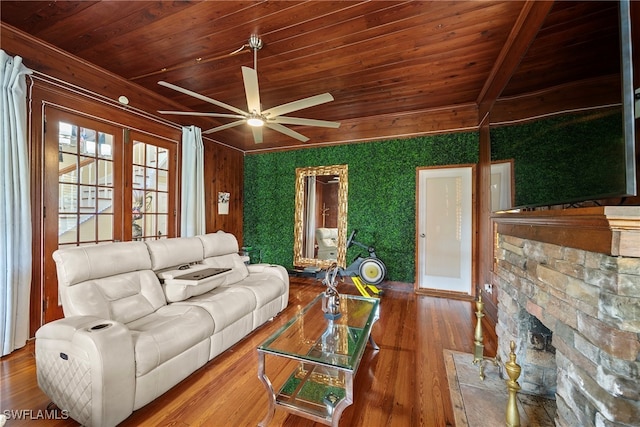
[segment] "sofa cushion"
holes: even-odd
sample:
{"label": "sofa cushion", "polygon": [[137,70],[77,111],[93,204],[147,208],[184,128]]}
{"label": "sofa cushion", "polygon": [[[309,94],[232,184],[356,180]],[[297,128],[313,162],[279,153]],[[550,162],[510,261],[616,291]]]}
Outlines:
{"label": "sofa cushion", "polygon": [[196,237],[183,237],[179,238],[171,238],[154,240],[145,242],[151,261],[151,268],[155,271],[174,267],[186,264],[201,262],[203,258],[203,249],[201,241]]}
{"label": "sofa cushion", "polygon": [[189,300],[172,304],[173,305],[196,305],[205,309],[213,319],[214,325],[214,333],[218,333],[228,326],[246,316],[256,309],[256,299],[254,293],[248,289],[238,286],[223,286],[201,295],[189,299]]}
{"label": "sofa cushion", "polygon": [[146,245],[141,242],[118,242],[104,244],[64,248],[54,252],[53,257],[56,263],[60,295],[65,316],[80,315],[91,315],[126,323],[149,314],[167,304],[158,279],[150,269],[151,263]]}
{"label": "sofa cushion", "polygon": [[222,231],[217,231],[219,232],[196,236],[202,241],[204,259],[202,263],[215,267],[232,268],[232,272],[226,278],[225,285],[236,283],[246,278],[249,274],[247,267],[238,253],[239,249],[237,239],[233,234]]}
{"label": "sofa cushion", "polygon": [[233,286],[241,287],[249,290],[254,294],[256,301],[256,308],[260,308],[269,303],[277,299],[285,293],[286,289],[285,283],[274,275],[266,273],[256,273],[248,276],[247,278],[236,284]]}
{"label": "sofa cushion", "polygon": [[85,281],[134,271],[151,269],[151,261],[145,244],[141,242],[116,242],[89,246],[71,247],[56,250],[52,255],[56,263],[58,282],[60,287],[72,286]]}
{"label": "sofa cushion", "polygon": [[148,270],[113,275],[108,277],[90,280],[65,288],[61,288],[61,295],[65,317],[76,315],[91,315],[120,322],[127,323],[148,315],[166,304],[165,297],[157,277],[153,271]]}
{"label": "sofa cushion", "polygon": [[163,307],[151,314],[126,325],[132,332],[136,364],[136,377],[143,375],[204,340],[208,339],[213,333],[213,321],[206,311],[198,307],[186,305],[169,305]]}
{"label": "sofa cushion", "polygon": [[235,235],[220,230],[215,233],[211,233],[197,236],[202,242],[203,250],[203,257],[206,258],[235,253],[239,253],[239,247]]}

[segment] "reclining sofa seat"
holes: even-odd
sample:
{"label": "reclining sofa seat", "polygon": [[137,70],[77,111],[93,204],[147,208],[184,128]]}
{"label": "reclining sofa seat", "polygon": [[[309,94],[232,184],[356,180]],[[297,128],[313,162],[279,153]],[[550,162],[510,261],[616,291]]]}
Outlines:
{"label": "reclining sofa seat", "polygon": [[213,322],[206,312],[194,306],[173,306],[167,304],[156,274],[152,270],[147,246],[140,242],[122,242],[102,245],[69,248],[55,252],[59,287],[65,318],[45,325],[36,334],[36,360],[39,386],[62,408],[67,409],[77,421],[85,425],[111,425],[120,422],[134,410],[148,403],[208,361]]}
{"label": "reclining sofa seat", "polygon": [[[211,359],[228,348],[243,337],[278,314],[288,305],[289,289],[289,278],[287,270],[283,266],[264,264],[246,265],[238,253],[239,249],[237,239],[230,233],[217,232],[197,237],[202,241],[204,259],[202,264],[212,267],[224,267],[233,266],[231,274],[227,275],[225,285],[210,292],[190,299],[189,303],[205,308],[214,317],[215,329],[211,344],[212,348]],[[251,315],[234,324],[230,323],[245,310],[238,311],[242,304],[252,304]],[[222,312],[226,319],[220,319]]]}
{"label": "reclining sofa seat", "polygon": [[[36,364],[39,387],[61,408],[68,410],[72,418],[84,425],[113,426],[124,420],[135,410],[147,404],[286,307],[288,300],[289,285],[287,272],[283,267],[266,265],[246,266],[237,253],[238,242],[232,234],[219,232],[210,235],[187,238],[165,239],[147,242],[124,242],[62,249],[55,252],[59,287],[65,318],[43,325],[36,333]],[[231,268],[230,273],[188,285],[170,278],[184,263],[197,270],[212,266]]]}
{"label": "reclining sofa seat", "polygon": [[[286,269],[281,266],[265,264],[246,265],[238,253],[239,249],[237,240],[233,234],[220,231],[215,233],[189,238],[163,239],[147,242],[153,269],[163,281],[164,294],[172,305],[194,305],[205,309],[213,319],[214,331],[211,337],[211,350],[209,358],[213,358],[243,338],[249,333],[275,316],[288,305],[289,279]],[[231,268],[230,272],[215,276],[195,286],[173,279],[189,271],[176,269],[177,265],[185,265],[197,258],[199,263],[189,269],[203,269],[211,267]],[[176,251],[180,252],[179,258],[181,262],[175,265]]]}

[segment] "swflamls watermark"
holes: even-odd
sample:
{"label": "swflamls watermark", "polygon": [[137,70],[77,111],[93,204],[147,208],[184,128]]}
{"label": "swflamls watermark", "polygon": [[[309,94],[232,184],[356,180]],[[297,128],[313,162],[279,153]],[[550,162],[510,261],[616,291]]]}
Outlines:
{"label": "swflamls watermark", "polygon": [[16,410],[3,410],[0,414],[0,426],[3,425],[3,421],[12,420],[65,420],[70,418],[69,414],[67,410],[49,409],[42,410],[24,409],[20,409]]}

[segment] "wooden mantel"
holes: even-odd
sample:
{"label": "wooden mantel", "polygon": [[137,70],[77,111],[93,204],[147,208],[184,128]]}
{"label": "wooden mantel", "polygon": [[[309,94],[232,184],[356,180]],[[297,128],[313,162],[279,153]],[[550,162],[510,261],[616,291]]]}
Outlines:
{"label": "wooden mantel", "polygon": [[574,209],[516,212],[504,213],[492,215],[496,231],[501,234],[595,252],[613,256],[640,257],[640,206],[605,206],[601,207],[575,208]]}

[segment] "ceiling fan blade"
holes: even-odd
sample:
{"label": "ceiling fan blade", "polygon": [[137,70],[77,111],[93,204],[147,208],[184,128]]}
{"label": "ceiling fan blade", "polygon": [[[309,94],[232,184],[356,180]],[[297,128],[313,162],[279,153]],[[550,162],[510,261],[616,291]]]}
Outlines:
{"label": "ceiling fan blade", "polygon": [[254,141],[257,145],[258,144],[263,142],[263,136],[262,127],[256,126],[251,126],[251,127],[253,134]]}
{"label": "ceiling fan blade", "polygon": [[263,115],[274,117],[286,114],[295,111],[307,108],[328,102],[335,100],[332,95],[328,93],[323,94],[317,95],[299,100],[277,106],[263,111]]}
{"label": "ceiling fan blade", "polygon": [[310,139],[305,136],[286,127],[277,123],[266,123],[265,125],[270,128],[284,134],[301,141],[304,142],[308,141]]}
{"label": "ceiling fan blade", "polygon": [[208,134],[216,132],[233,127],[246,123],[246,120],[240,120],[238,121],[232,122],[227,124],[216,127],[202,132],[202,134]]}
{"label": "ceiling fan blade", "polygon": [[177,91],[183,93],[212,104],[226,109],[242,115],[244,117],[248,115],[248,113],[230,105],[224,103],[208,97],[172,84],[164,81],[159,81],[158,84]]}
{"label": "ceiling fan blade", "polygon": [[300,125],[333,128],[338,128],[341,124],[338,122],[320,120],[301,118],[282,116],[278,116],[273,119],[272,122],[281,124]]}
{"label": "ceiling fan blade", "polygon": [[257,73],[254,69],[247,67],[242,66],[242,71],[244,84],[247,102],[248,110],[251,114],[254,112],[259,115],[261,108],[260,104],[259,87],[258,82]]}
{"label": "ceiling fan blade", "polygon": [[161,110],[157,111],[162,114],[182,115],[195,116],[215,117],[222,118],[239,118],[243,119],[246,117],[242,115],[225,114],[221,113],[195,112],[179,111],[167,111]]}

